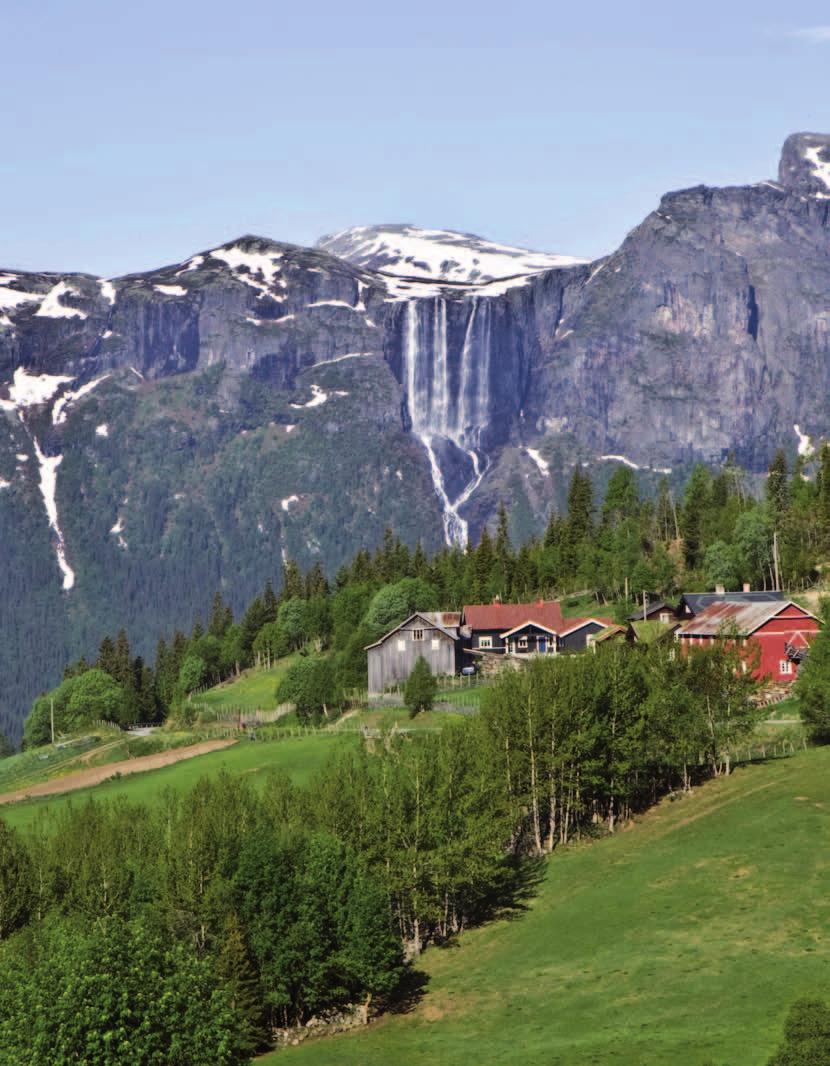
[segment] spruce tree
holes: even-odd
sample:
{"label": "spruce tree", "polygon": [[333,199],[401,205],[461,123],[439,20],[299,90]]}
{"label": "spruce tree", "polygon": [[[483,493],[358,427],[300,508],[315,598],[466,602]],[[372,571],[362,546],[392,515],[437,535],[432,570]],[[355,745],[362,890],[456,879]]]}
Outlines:
{"label": "spruce tree", "polygon": [[437,680],[433,675],[427,662],[423,656],[419,656],[405,684],[404,691],[404,703],[412,719],[422,711],[427,711],[432,709],[437,689]]}
{"label": "spruce tree", "polygon": [[228,994],[231,1008],[237,1019],[237,1030],[241,1049],[252,1054],[265,1044],[265,1033],[263,1021],[262,992],[257,972],[251,957],[240,922],[235,914],[231,914],[226,922],[222,944],[216,963],[216,970]]}

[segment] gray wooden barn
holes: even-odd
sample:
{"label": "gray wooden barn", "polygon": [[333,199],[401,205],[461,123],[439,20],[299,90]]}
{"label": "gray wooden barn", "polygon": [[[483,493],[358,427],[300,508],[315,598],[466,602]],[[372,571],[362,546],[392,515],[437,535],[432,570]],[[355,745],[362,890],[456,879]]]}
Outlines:
{"label": "gray wooden barn", "polygon": [[461,614],[445,612],[417,612],[366,649],[368,657],[368,690],[370,696],[379,695],[391,687],[406,682],[419,656],[424,658],[435,676],[455,675],[460,668],[461,646],[459,631]]}

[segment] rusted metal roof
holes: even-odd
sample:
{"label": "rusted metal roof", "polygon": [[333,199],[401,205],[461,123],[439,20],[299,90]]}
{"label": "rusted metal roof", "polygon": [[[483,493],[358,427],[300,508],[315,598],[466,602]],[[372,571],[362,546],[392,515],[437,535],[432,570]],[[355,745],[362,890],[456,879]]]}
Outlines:
{"label": "rusted metal roof", "polygon": [[709,637],[717,636],[726,630],[734,629],[739,636],[748,636],[787,607],[790,602],[781,600],[774,602],[741,603],[735,602],[716,602],[707,607],[688,622],[681,626],[676,633],[678,637],[704,636]]}

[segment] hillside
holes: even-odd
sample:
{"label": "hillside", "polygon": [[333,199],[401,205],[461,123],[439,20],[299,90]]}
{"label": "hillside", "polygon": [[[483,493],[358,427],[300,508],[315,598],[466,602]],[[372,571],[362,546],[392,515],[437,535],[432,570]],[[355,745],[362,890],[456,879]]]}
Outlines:
{"label": "hillside", "polygon": [[407,1015],[387,1018],[365,1031],[308,1044],[264,1058],[260,1062],[320,1066],[369,1066],[479,1063],[524,1066],[762,1066],[779,1041],[788,1004],[802,994],[826,995],[830,966],[826,937],[830,906],[825,890],[830,838],[830,749],[818,749],[787,759],[739,770],[729,779],[712,782],[680,802],[667,802],[617,837],[555,854],[527,912],[466,934],[452,948],[428,950],[421,962],[429,980],[423,1000]]}
{"label": "hillside", "polygon": [[386,528],[427,550],[475,539],[505,501],[516,542],[542,530],[552,507],[564,503],[570,472],[581,462],[601,479],[622,462],[652,487],[665,473],[680,486],[694,460],[717,463],[730,453],[753,474],[763,471],[778,446],[805,454],[830,431],[826,292],[830,282],[825,135],[797,135],[786,143],[779,179],[721,189],[702,186],[668,194],[612,255],[591,263],[499,245],[466,234],[390,226],[344,233],[313,250],[249,234],[146,273],[109,277],[0,269],[0,626],[7,637],[0,648],[0,726],[17,739],[30,699],[58,678],[64,662],[92,652],[127,617],[140,655],[151,656],[156,636],[205,613],[217,588],[238,610],[288,555],[333,574],[360,545],[377,546]]}

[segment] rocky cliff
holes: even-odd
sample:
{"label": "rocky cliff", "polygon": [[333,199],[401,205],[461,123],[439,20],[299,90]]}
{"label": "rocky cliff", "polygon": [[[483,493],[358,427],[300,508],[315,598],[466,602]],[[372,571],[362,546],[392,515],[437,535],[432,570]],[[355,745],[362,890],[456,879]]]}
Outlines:
{"label": "rocky cliff", "polygon": [[749,468],[761,471],[778,445],[804,449],[830,430],[827,400],[830,339],[830,137],[797,133],[784,146],[778,180],[725,190],[702,187],[669,194],[613,255],[594,263],[503,246],[469,235],[399,226],[363,227],[323,239],[315,250],[248,236],[158,271],[116,278],[0,271],[0,666],[5,680],[0,717],[14,731],[39,684],[51,683],[66,656],[92,651],[103,633],[125,623],[140,644],[164,627],[188,622],[219,586],[238,605],[250,597],[286,554],[335,567],[359,547],[377,543],[386,525],[429,547],[474,536],[506,498],[518,536],[540,527],[577,461],[602,469],[619,462],[680,479],[692,460],[716,461],[732,449]]}

